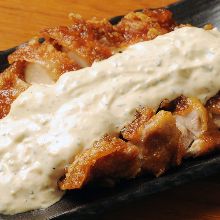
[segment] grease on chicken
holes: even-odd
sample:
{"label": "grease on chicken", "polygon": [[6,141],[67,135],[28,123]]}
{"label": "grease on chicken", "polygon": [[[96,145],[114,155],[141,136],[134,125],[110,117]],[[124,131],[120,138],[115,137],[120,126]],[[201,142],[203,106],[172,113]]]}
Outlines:
{"label": "grease on chicken", "polygon": [[217,94],[207,101],[206,106],[206,107],[208,110],[212,115],[214,123],[219,127],[220,127],[220,92],[218,93]]}

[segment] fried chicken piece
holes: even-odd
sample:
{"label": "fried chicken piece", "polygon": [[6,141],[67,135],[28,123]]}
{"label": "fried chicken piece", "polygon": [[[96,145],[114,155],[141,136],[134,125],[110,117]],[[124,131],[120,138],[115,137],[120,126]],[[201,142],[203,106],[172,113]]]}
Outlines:
{"label": "fried chicken piece", "polygon": [[[23,75],[18,77],[29,84],[37,83],[52,84],[58,79],[60,75],[66,72],[79,69],[86,66],[90,66],[93,62],[107,58],[127,46],[140,41],[152,39],[158,35],[166,33],[170,31],[176,26],[172,18],[172,14],[168,10],[162,9],[156,9],[154,10],[144,10],[143,12],[131,13],[124,17],[119,24],[114,26],[105,19],[98,21],[94,19],[86,21],[77,15],[71,15],[73,25],[67,27],[63,26],[55,28],[49,28],[41,32],[41,36],[45,37],[45,42],[40,44],[37,39],[33,39],[28,43],[21,46],[13,53],[8,57],[9,61],[13,66],[20,65],[19,63],[24,63],[21,71]],[[8,99],[7,105],[2,105],[1,112],[2,118],[9,111],[11,102],[23,91],[12,87],[17,85],[12,82],[11,85],[10,91],[4,91],[4,95],[2,95],[5,100]],[[17,91],[16,96],[9,95],[13,89]],[[16,72],[17,68],[15,68],[13,72],[16,79],[17,79]],[[12,74],[11,69],[4,71]]]}
{"label": "fried chicken piece", "polygon": [[140,169],[139,149],[134,145],[128,142],[126,142],[116,137],[112,137],[107,135],[101,139],[94,144],[91,148],[85,151],[77,156],[72,164],[68,167],[66,175],[64,179],[59,182],[59,185],[62,190],[71,189],[79,189],[87,183],[92,180],[98,180],[102,179],[102,181],[106,179],[112,181],[117,180],[123,178],[130,178],[134,177],[139,173]]}
{"label": "fried chicken piece", "polygon": [[155,114],[155,113],[152,109],[142,107],[144,108],[137,109],[134,120],[132,123],[128,123],[121,131],[121,133],[124,139],[127,140],[132,141],[132,143],[137,144],[141,144],[141,139],[142,133],[141,135],[142,129],[145,125]]}
{"label": "fried chicken piece", "polygon": [[217,126],[214,123],[206,108],[203,105],[197,98],[187,98],[182,96],[174,101],[175,105],[175,110],[174,108],[173,113],[176,119],[177,126],[182,133],[181,138],[181,142],[184,146],[187,152],[186,155],[195,157],[196,156],[200,156],[211,151],[219,147],[220,133]]}
{"label": "fried chicken piece", "polygon": [[152,10],[146,9],[142,11],[144,12],[133,12],[128,14],[117,24],[115,28],[118,33],[123,36],[124,39],[121,43],[121,47],[127,46],[127,45],[142,41],[151,40],[158,36],[169,32],[173,30],[174,30],[175,26],[176,26],[174,21],[172,18],[172,13],[169,11],[165,9],[156,9]]}
{"label": "fried chicken piece", "polygon": [[207,109],[212,115],[214,123],[220,128],[220,92],[218,93],[210,99],[207,101],[206,106]]}
{"label": "fried chicken piece", "polygon": [[170,166],[179,165],[183,155],[179,143],[180,131],[177,129],[174,118],[170,112],[161,111],[155,115],[151,109],[144,108],[139,110],[134,121],[126,126],[121,133],[124,139],[124,140],[116,137],[106,136],[97,142],[89,149],[78,155],[68,169],[64,179],[59,182],[59,185],[62,190],[71,189],[77,189],[82,187],[89,182],[97,180],[110,180],[114,183],[121,179],[126,179],[135,177],[140,173],[152,173],[157,176],[158,176],[165,172]]}
{"label": "fried chicken piece", "polygon": [[[93,62],[105,59],[112,55],[110,48],[101,39],[100,32],[105,33],[107,30],[106,35],[109,35],[112,28],[108,22],[96,22],[94,26],[92,22],[88,22],[81,18],[81,16],[72,14],[71,18],[73,23],[71,26],[62,26],[53,28],[49,28],[42,31],[41,34],[45,39],[53,43],[53,44],[57,44],[62,46],[62,51],[65,51],[71,59],[75,61],[82,67],[90,66]],[[99,23],[100,28],[97,28]]]}
{"label": "fried chicken piece", "polygon": [[[120,139],[107,136],[96,143],[94,146],[78,155],[74,161],[67,170],[65,178],[60,181],[59,185],[62,190],[69,189],[77,189],[82,187],[86,184],[95,180],[106,179],[110,179],[114,182],[122,178],[131,178],[141,174],[151,173],[156,176],[160,176],[171,167],[180,165],[183,157],[197,157],[208,153],[220,147],[220,132],[206,109],[198,99],[181,96],[170,103],[167,99],[162,103],[156,115],[152,109],[146,108],[142,108],[138,110],[133,121],[125,126],[121,131]],[[170,111],[165,111],[161,109],[162,108]],[[132,155],[127,153],[132,151]],[[132,150],[128,150],[130,146]]]}
{"label": "fried chicken piece", "polygon": [[75,63],[68,58],[66,54],[58,51],[51,45],[46,42],[42,44],[38,43],[38,41],[31,42],[21,47],[8,57],[9,61],[11,64],[4,72],[0,74],[0,118],[4,117],[9,113],[12,102],[24,91],[29,87],[29,84],[36,83],[49,83],[53,82],[58,79],[58,77],[66,71],[75,70],[79,68]]}
{"label": "fried chicken piece", "polygon": [[81,18],[81,16],[71,13],[72,25],[67,27],[63,26],[45,29],[41,34],[48,41],[56,45],[57,44],[62,47],[62,51],[65,51],[69,57],[76,61],[81,67],[90,66],[95,61],[106,59],[118,51],[122,50],[123,48],[140,41],[150,40],[159,35],[165,34],[173,30],[175,26],[175,23],[172,18],[172,13],[165,9],[157,9],[153,10],[145,10],[142,12],[132,12],[127,15],[116,25],[112,25],[105,19],[98,21],[94,19],[87,21]]}
{"label": "fried chicken piece", "polygon": [[[52,45],[47,42],[42,43],[42,44],[38,42],[39,41],[35,39],[24,45],[20,47],[13,53],[8,57],[9,63],[11,64],[15,62],[22,61],[26,61],[26,68],[28,68],[28,64],[35,64],[35,69],[37,64],[43,73],[44,71],[45,73],[45,77],[47,74],[52,81],[56,81],[62,74],[68,71],[71,71],[76,70],[80,68],[74,61],[70,60],[66,54],[60,51],[59,51]],[[41,75],[36,75],[41,73],[41,71],[37,72],[35,70],[36,77],[34,78],[39,78],[44,77]],[[25,75],[29,74],[26,71]],[[29,76],[25,76],[26,79]]]}
{"label": "fried chicken piece", "polygon": [[220,115],[220,92],[218,93],[217,94],[207,101],[206,106],[206,107],[210,113],[218,115]]}
{"label": "fried chicken piece", "polygon": [[135,144],[141,148],[142,166],[142,172],[148,172],[152,173],[157,176],[162,174],[171,166],[180,164],[184,152],[181,144],[179,141],[181,133],[176,126],[176,122],[175,119],[170,112],[163,111],[159,111],[156,115],[152,116],[152,111],[143,107],[138,113],[135,120],[130,124],[125,127],[122,131],[123,138]]}
{"label": "fried chicken piece", "polygon": [[184,126],[187,130],[191,132],[193,136],[198,137],[203,133],[208,130],[208,124],[209,116],[207,111],[201,102],[196,98],[187,98],[183,96],[182,96],[175,100],[176,104],[175,109],[173,112],[174,116],[175,115],[177,122],[177,124],[180,124]]}
{"label": "fried chicken piece", "polygon": [[210,129],[199,137],[198,139],[194,140],[194,141],[188,151],[188,156],[198,157],[199,156],[205,155],[211,152],[220,148],[220,133],[218,129]]}
{"label": "fried chicken piece", "polygon": [[27,89],[29,85],[22,80],[24,75],[23,72],[24,66],[25,68],[25,63],[23,62],[15,62],[5,71],[0,75],[0,119],[4,117],[9,113],[11,104],[18,96],[20,93]]}

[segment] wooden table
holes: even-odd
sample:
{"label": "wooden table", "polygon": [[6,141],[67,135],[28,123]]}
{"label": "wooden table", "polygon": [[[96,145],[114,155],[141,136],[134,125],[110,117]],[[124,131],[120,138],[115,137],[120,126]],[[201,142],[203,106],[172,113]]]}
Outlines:
{"label": "wooden table", "polygon": [[[101,18],[106,17],[106,18],[125,13],[131,10],[148,7],[160,7],[168,4],[174,2],[174,0],[93,0],[5,0],[0,1],[0,50],[9,48],[24,42],[29,39],[41,29],[50,26],[69,23],[67,16],[69,12],[75,12],[81,14],[86,18],[90,18],[94,16]],[[141,219],[146,220],[215,220],[220,219],[220,176],[216,176],[198,181],[161,193],[148,197],[144,200],[136,202],[106,213],[103,219],[109,220],[116,219],[137,220]]]}
{"label": "wooden table", "polygon": [[117,15],[124,14],[135,9],[150,7],[160,7],[168,4],[174,2],[174,0],[42,0],[0,0],[0,50],[6,49],[17,45],[28,40],[37,33],[42,28],[71,23],[70,22],[67,15],[71,12],[79,13],[85,18],[97,17],[98,18],[109,18]]}

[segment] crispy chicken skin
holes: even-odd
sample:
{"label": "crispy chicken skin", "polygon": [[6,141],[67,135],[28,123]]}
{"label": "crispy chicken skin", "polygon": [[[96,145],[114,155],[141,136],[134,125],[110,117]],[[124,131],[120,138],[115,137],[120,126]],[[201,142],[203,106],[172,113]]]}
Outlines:
{"label": "crispy chicken skin", "polygon": [[214,116],[216,112],[216,104],[218,97],[217,95],[210,99],[207,103],[205,107],[197,98],[188,98],[184,96],[181,96],[171,102],[164,102],[162,109],[171,111],[175,118],[178,129],[181,131],[181,141],[186,151],[186,156],[192,156],[194,157],[203,155],[219,147],[219,136],[220,138],[219,126],[216,125]]}
{"label": "crispy chicken skin", "polygon": [[[105,43],[98,40],[99,36],[97,36],[99,30],[94,29],[92,23],[86,21],[78,16],[72,16],[72,20],[73,24],[70,26],[63,26],[52,28],[48,28],[41,32],[42,36],[51,42],[62,46],[62,50],[66,52],[71,58],[77,60],[82,67],[86,66],[90,66],[94,61],[102,60],[111,56],[112,54],[111,49]],[[105,27],[109,23],[102,22],[100,25],[100,30],[101,28],[105,29]],[[107,30],[110,31],[112,30]]]}
{"label": "crispy chicken skin", "polygon": [[106,135],[98,141],[94,143],[93,147],[85,151],[81,154],[75,158],[74,162],[69,166],[65,178],[59,182],[59,185],[62,190],[69,189],[78,189],[85,185],[88,182],[92,180],[105,179],[113,181],[122,178],[128,178],[135,177],[139,173],[140,169],[139,148],[132,144],[124,141],[116,137]]}
{"label": "crispy chicken skin", "polygon": [[169,32],[173,30],[176,26],[174,21],[172,18],[172,13],[169,11],[164,9],[150,10],[146,9],[142,12],[134,12],[130,13],[123,18],[115,27],[115,28],[120,35],[122,35],[123,40],[124,41],[120,42],[121,46],[122,47],[132,43],[134,43],[145,40],[149,40],[153,39],[159,35],[161,35]]}
{"label": "crispy chicken skin", "polygon": [[29,85],[23,81],[23,69],[26,63],[22,62],[17,62],[13,64],[8,68],[8,69],[1,74],[0,81],[0,118],[4,117],[9,113],[11,104],[18,96],[20,93],[27,89]]}
{"label": "crispy chicken skin", "polygon": [[209,100],[208,101],[206,104],[206,107],[208,110],[212,115],[214,123],[219,127],[220,127],[220,92],[219,92]]}
{"label": "crispy chicken skin", "polygon": [[137,112],[135,120],[126,126],[121,133],[124,140],[114,137],[106,136],[95,143],[94,146],[78,155],[74,161],[67,170],[65,178],[60,181],[59,185],[62,190],[71,189],[76,189],[80,188],[89,182],[99,179],[109,179],[114,182],[122,178],[132,178],[136,176],[140,173],[152,173],[157,176],[163,174],[170,166],[179,165],[183,155],[180,142],[179,144],[180,131],[177,129],[174,117],[170,112],[161,111],[155,115],[150,109],[143,108]]}
{"label": "crispy chicken skin", "polygon": [[[110,161],[106,154],[112,146],[109,142],[102,139],[96,142],[94,146],[78,155],[74,162],[70,165],[64,178],[58,183],[62,190],[79,188],[92,181],[97,179],[94,173],[99,173],[99,179],[110,179],[116,181],[122,178],[132,178],[138,175],[149,173],[159,177],[171,167],[180,165],[184,157],[197,157],[208,153],[220,147],[220,133],[211,116],[208,111],[198,99],[181,96],[170,102],[166,99],[162,104],[156,115],[154,111],[148,108],[142,108],[138,109],[134,120],[123,128],[118,136],[117,140],[124,141],[124,143],[134,146],[138,155],[134,161],[130,160],[134,164],[136,172],[133,172],[133,168],[130,163],[124,175],[121,172],[124,168],[115,154],[111,154]],[[112,172],[121,174],[112,176]],[[103,161],[98,164],[97,159]],[[108,164],[107,168],[102,164]],[[99,172],[100,169],[105,171]],[[92,163],[87,161],[92,160]]]}
{"label": "crispy chicken skin", "polygon": [[220,115],[220,92],[214,96],[210,99],[208,100],[206,106],[210,113],[211,112],[212,114],[219,115]]}
{"label": "crispy chicken skin", "polygon": [[181,142],[186,143],[185,148],[187,151],[186,155],[195,157],[196,156],[200,156],[206,154],[214,149],[219,147],[219,143],[220,133],[212,118],[212,114],[210,114],[208,110],[198,99],[194,98],[188,98],[182,96],[182,97],[178,98],[177,107],[173,113],[176,118],[177,126],[182,133],[182,138]]}
{"label": "crispy chicken skin", "polygon": [[67,55],[63,53],[58,51],[51,45],[46,42],[39,44],[38,41],[33,41],[28,44],[18,49],[12,54],[8,57],[10,65],[0,76],[0,119],[4,117],[9,113],[12,102],[24,91],[29,87],[29,83],[26,82],[25,75],[25,70],[30,63],[36,63],[45,68],[50,77],[54,81],[58,79],[61,74],[67,71],[79,69],[79,66],[67,57]]}
{"label": "crispy chicken skin", "polygon": [[[27,86],[23,86],[21,89],[17,89],[17,85],[20,88],[20,83],[24,85],[33,83],[28,76],[29,71],[33,74],[38,74],[35,78],[42,78],[42,80],[37,80],[37,83],[47,83],[50,81],[54,83],[63,73],[70,71],[77,70],[86,66],[90,66],[95,61],[102,60],[109,57],[118,51],[131,44],[145,40],[150,40],[154,38],[158,35],[164,34],[174,29],[175,23],[172,18],[172,14],[168,10],[162,9],[157,9],[153,10],[144,10],[143,12],[131,13],[126,16],[122,20],[118,25],[112,25],[105,19],[99,21],[95,19],[86,21],[78,15],[71,14],[72,25],[45,29],[38,35],[45,38],[44,43],[40,44],[37,37],[31,40],[31,41],[21,46],[12,54],[8,58],[11,66],[0,75],[0,81],[5,82],[4,75],[11,74],[6,84],[10,84],[10,90],[5,87],[1,93],[1,98],[0,118],[5,117],[10,109],[10,105],[19,94],[24,91]],[[19,80],[19,85],[15,84],[15,79]],[[50,79],[45,81],[44,76],[46,75]],[[43,72],[43,75],[39,75],[39,72]],[[34,70],[37,66],[38,71]]]}
{"label": "crispy chicken skin", "polygon": [[[164,111],[162,110],[148,120],[139,120],[146,115],[142,114],[133,122],[129,125],[123,129],[122,134],[123,137],[131,142],[136,144],[141,150],[142,164],[142,168],[143,172],[147,172],[152,173],[157,176],[163,174],[170,166],[175,165],[179,165],[181,161],[183,155],[183,151],[182,146],[179,140],[181,134],[176,125],[175,119],[170,112]],[[132,125],[135,124],[135,130]]]}
{"label": "crispy chicken skin", "polygon": [[135,118],[133,122],[128,124],[122,129],[121,133],[124,139],[131,141],[135,144],[141,144],[142,132],[143,129],[146,124],[154,115],[155,114],[153,110],[149,108],[141,108],[136,110]]}
{"label": "crispy chicken skin", "polygon": [[60,76],[62,74],[68,71],[72,71],[81,68],[64,53],[60,51],[56,50],[56,48],[52,45],[47,42],[42,43],[42,44],[38,42],[39,41],[35,39],[24,45],[19,48],[13,53],[8,57],[9,63],[14,63],[20,61],[24,61],[28,63],[36,63],[42,66],[46,69],[52,80],[56,81]]}
{"label": "crispy chicken skin", "polygon": [[49,41],[62,46],[62,50],[68,53],[70,57],[77,60],[81,65],[87,66],[91,65],[95,61],[102,60],[109,57],[117,51],[137,42],[152,39],[159,35],[167,33],[173,30],[175,26],[175,22],[173,21],[171,12],[164,9],[158,9],[156,10],[145,10],[142,12],[132,12],[127,15],[116,25],[112,25],[105,19],[101,21],[93,20],[85,21],[78,15],[71,14],[72,25],[67,27],[62,26],[53,28],[48,28],[41,32],[42,36]]}
{"label": "crispy chicken skin", "polygon": [[[181,96],[174,100],[163,100],[157,112],[145,107],[138,109],[134,120],[126,125],[117,136],[106,135],[94,143],[92,147],[76,156],[72,163],[66,170],[66,175],[58,182],[60,189],[79,189],[91,182],[102,181],[114,184],[119,180],[132,178],[146,173],[160,176],[171,167],[180,165],[183,158],[200,156],[208,153],[220,147],[220,133],[218,129],[220,125],[220,93],[208,101],[205,106],[196,98]],[[95,61],[103,60],[122,50],[132,44],[142,41],[151,40],[160,35],[164,34],[181,27],[176,25],[172,18],[172,13],[165,9],[157,9],[128,13],[118,24],[114,25],[104,19],[100,21],[94,19],[86,21],[81,16],[74,14],[69,15],[73,23],[69,26],[61,26],[53,28],[48,28],[40,32],[39,37],[44,37],[45,41],[40,44],[36,38],[18,48],[8,59],[11,66],[0,75],[0,118],[4,117],[9,113],[11,104],[18,96],[30,86],[31,82],[27,84],[26,71],[33,64],[39,66],[54,83],[63,73],[89,66]],[[209,24],[205,29],[213,29]]]}
{"label": "crispy chicken skin", "polygon": [[122,131],[123,138],[135,144],[141,148],[142,152],[142,167],[143,171],[151,172],[155,175],[158,176],[165,172],[170,164],[176,165],[180,164],[183,153],[183,149],[181,144],[179,142],[181,132],[177,129],[175,119],[170,112],[164,111],[159,111],[155,116],[151,109],[143,108],[138,110],[134,121],[126,126]]}

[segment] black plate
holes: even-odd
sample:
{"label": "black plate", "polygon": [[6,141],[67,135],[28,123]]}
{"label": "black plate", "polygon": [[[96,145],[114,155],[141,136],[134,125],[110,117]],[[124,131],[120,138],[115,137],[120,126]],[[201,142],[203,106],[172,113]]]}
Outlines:
{"label": "black plate", "polygon": [[[40,220],[49,219],[75,219],[90,218],[108,209],[129,201],[132,201],[163,190],[192,181],[192,180],[205,177],[219,172],[220,166],[220,153],[215,153],[215,154],[202,158],[193,160],[185,161],[183,165],[177,169],[171,171],[158,179],[149,177],[144,177],[131,181],[122,183],[119,185],[112,189],[86,189],[79,191],[68,192],[61,201],[44,210],[38,210],[12,216],[0,216],[0,219],[11,220],[36,219]],[[220,0],[185,0],[167,7],[174,13],[175,20],[179,23],[189,23],[200,27],[207,23],[211,23],[220,28]],[[0,69],[3,70],[7,65],[7,55],[14,51],[14,48],[6,51],[0,52]],[[121,16],[110,19],[113,24],[117,23],[121,18]]]}

